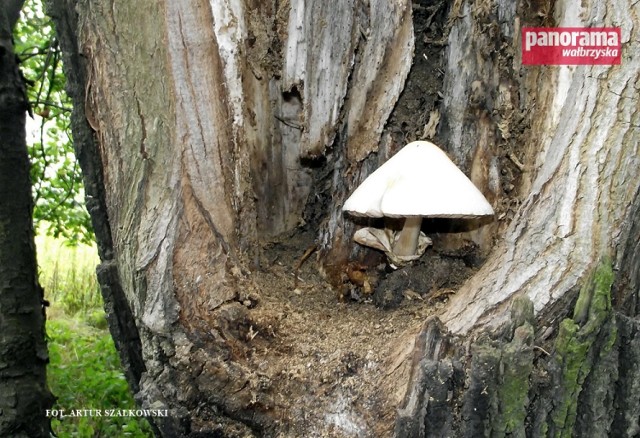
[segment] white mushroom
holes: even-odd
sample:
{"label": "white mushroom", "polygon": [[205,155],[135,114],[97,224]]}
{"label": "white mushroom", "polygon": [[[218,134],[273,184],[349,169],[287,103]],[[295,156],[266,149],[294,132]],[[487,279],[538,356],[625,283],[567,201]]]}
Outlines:
{"label": "white mushroom", "polygon": [[[344,204],[343,210],[357,216],[405,218],[404,226],[395,242],[381,243],[388,255],[414,259],[423,253],[417,254],[422,218],[475,218],[494,214],[492,207],[476,187],[439,147],[427,141],[417,141],[408,144],[369,176],[353,193]],[[368,231],[359,235],[359,242],[364,234],[380,236],[380,233]]]}

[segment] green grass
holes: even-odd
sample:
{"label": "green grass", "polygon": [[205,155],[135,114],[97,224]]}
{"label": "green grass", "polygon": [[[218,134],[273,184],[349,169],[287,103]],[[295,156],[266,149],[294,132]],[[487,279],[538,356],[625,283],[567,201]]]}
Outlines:
{"label": "green grass", "polygon": [[[119,436],[140,437],[152,436],[145,419],[133,417],[116,417],[96,416],[97,410],[102,414],[111,409],[136,409],[126,381],[121,371],[118,357],[112,340],[108,332],[95,328],[74,320],[57,319],[48,321],[47,328],[49,343],[50,364],[48,368],[48,381],[51,390],[58,398],[53,409],[65,411],[68,416],[52,420],[52,427],[59,437],[113,437]],[[87,411],[81,416],[70,416],[78,409]]]}
{"label": "green grass", "polygon": [[[108,332],[95,272],[98,259],[96,248],[89,246],[70,247],[51,237],[40,235],[36,237],[41,284],[45,289],[45,297],[50,303],[47,320],[47,332],[50,360],[48,368],[48,383],[57,400],[52,409],[65,412],[66,416],[52,419],[53,431],[60,437],[153,437],[148,421],[143,418],[106,416],[106,411],[132,409],[136,407],[123,374],[114,344]],[[72,416],[75,410],[85,410],[81,416]]]}
{"label": "green grass", "polygon": [[37,255],[40,273],[39,277],[41,285],[45,290],[45,296],[51,303],[50,313],[55,317],[61,313],[68,317],[77,315],[81,317],[97,309],[102,309],[102,301],[95,272],[99,260],[96,247],[87,245],[69,246],[63,241],[40,233],[36,238]]}

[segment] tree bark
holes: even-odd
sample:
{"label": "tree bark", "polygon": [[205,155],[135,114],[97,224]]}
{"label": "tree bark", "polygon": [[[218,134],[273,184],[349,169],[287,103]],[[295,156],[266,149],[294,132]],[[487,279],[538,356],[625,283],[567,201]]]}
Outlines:
{"label": "tree bark", "polygon": [[[569,2],[467,2],[413,4],[407,1],[342,1],[331,7],[319,0],[292,2],[217,1],[112,3],[97,1],[75,5],[67,0],[52,0],[54,11],[75,106],[74,135],[101,252],[100,279],[109,309],[109,323],[138,399],[145,407],[169,407],[173,415],[156,423],[164,436],[219,432],[229,436],[331,433],[365,436],[565,435],[586,433],[588,416],[598,412],[597,431],[634,435],[640,405],[629,388],[637,386],[637,307],[638,268],[632,262],[637,253],[639,194],[637,86],[637,6],[622,0],[592,1],[576,16]],[[349,243],[355,225],[340,209],[349,192],[404,142],[415,137],[435,138],[497,208],[497,222],[473,225],[474,231],[435,236],[444,249],[472,243],[484,265],[431,317],[396,336],[379,376],[372,371],[360,395],[379,392],[374,419],[362,408],[334,412],[348,402],[320,400],[310,394],[285,401],[271,388],[248,340],[254,340],[259,314],[269,295],[255,286],[264,269],[262,245],[296,228],[313,229],[326,275],[338,283],[353,260],[365,261],[370,255]],[[523,67],[520,62],[520,27],[527,25],[583,25],[622,26],[623,60],[619,67]],[[419,134],[402,130],[411,118]],[[266,352],[276,336],[260,338]],[[306,320],[300,330],[310,330],[318,321]],[[420,89],[428,80],[434,85],[421,97]],[[415,115],[416,103],[430,118]],[[434,40],[433,25],[445,35]]]}
{"label": "tree bark", "polygon": [[[638,406],[625,389],[637,385],[635,348],[637,324],[637,269],[629,264],[628,257],[637,252],[638,231],[635,224],[639,212],[637,96],[638,65],[626,57],[637,50],[634,34],[638,8],[626,2],[590,2],[578,17],[570,2],[556,2],[553,10],[541,5],[541,11],[527,10],[523,5],[497,1],[491,9],[461,4],[460,19],[452,28],[448,48],[449,73],[445,85],[443,133],[460,145],[477,145],[476,151],[455,150],[460,157],[471,157],[470,172],[498,204],[498,213],[508,218],[510,202],[496,177],[504,172],[521,172],[521,202],[483,267],[453,296],[439,317],[444,325],[424,328],[426,346],[443,337],[453,344],[469,346],[462,352],[418,350],[412,371],[413,377],[396,425],[396,436],[443,436],[513,435],[520,436],[634,436],[637,432]],[[608,67],[513,68],[519,65],[518,39],[521,25],[579,26],[588,23],[623,27],[623,65]],[[527,22],[537,11],[544,15],[545,23]],[[525,137],[515,136],[523,124],[528,127]],[[475,114],[472,123],[465,120],[469,113]],[[613,284],[611,264],[617,277]],[[434,426],[432,417],[441,418]]]}
{"label": "tree bark", "polygon": [[46,385],[46,367],[48,356],[45,334],[45,306],[43,291],[38,282],[32,217],[33,205],[31,190],[30,168],[26,144],[25,119],[28,106],[26,99],[24,80],[19,70],[12,44],[12,30],[23,2],[6,2],[0,9],[0,252],[0,435],[22,437],[48,437],[50,433],[50,420],[45,412],[53,405],[53,398]]}

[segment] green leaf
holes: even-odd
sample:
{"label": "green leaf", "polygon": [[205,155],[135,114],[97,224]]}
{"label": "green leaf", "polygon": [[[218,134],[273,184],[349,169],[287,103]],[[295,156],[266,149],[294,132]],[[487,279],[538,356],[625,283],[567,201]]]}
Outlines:
{"label": "green leaf", "polygon": [[28,120],[28,148],[32,164],[31,173],[35,203],[34,212],[34,222],[36,227],[43,221],[49,223],[46,232],[50,235],[64,238],[72,245],[91,242],[94,238],[89,216],[84,206],[84,192],[80,170],[75,159],[70,126],[71,102],[64,90],[66,80],[62,70],[62,55],[55,37],[51,19],[45,15],[42,2],[38,0],[27,0],[22,11],[22,18],[16,25],[14,36],[16,51],[21,61],[21,67],[24,75],[32,85],[28,87],[27,94],[32,107],[34,118]]}

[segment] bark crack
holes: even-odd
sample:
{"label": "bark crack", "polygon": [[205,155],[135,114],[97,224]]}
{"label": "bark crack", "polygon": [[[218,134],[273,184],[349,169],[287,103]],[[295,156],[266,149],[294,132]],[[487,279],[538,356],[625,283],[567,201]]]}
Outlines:
{"label": "bark crack", "polygon": [[140,140],[139,151],[144,160],[148,160],[149,156],[146,149],[145,144],[147,137],[147,130],[144,116],[142,112],[139,98],[134,94],[134,98],[135,98],[138,117],[140,118],[141,124],[141,131],[142,131]]}

